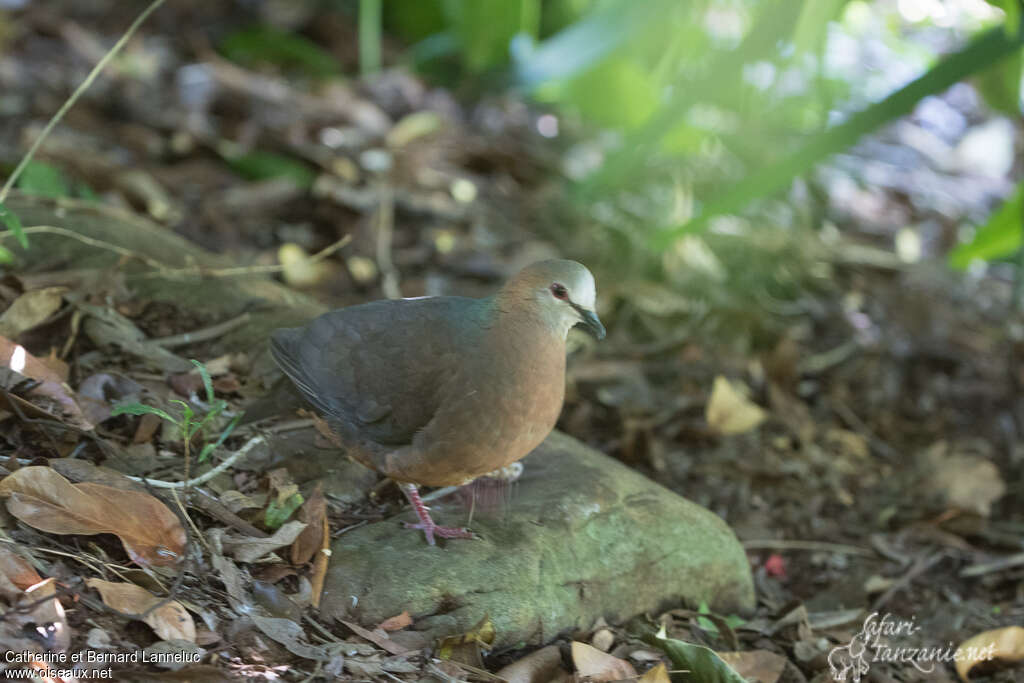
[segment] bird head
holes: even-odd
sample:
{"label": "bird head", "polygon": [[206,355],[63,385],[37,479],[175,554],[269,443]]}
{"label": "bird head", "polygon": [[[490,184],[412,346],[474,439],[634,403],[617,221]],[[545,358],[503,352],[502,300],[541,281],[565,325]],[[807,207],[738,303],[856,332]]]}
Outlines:
{"label": "bird head", "polygon": [[506,284],[505,291],[525,295],[526,304],[534,311],[549,328],[564,339],[573,325],[582,324],[597,340],[605,337],[605,329],[595,311],[596,288],[593,276],[587,268],[578,262],[567,260],[548,260],[532,264],[523,269]]}

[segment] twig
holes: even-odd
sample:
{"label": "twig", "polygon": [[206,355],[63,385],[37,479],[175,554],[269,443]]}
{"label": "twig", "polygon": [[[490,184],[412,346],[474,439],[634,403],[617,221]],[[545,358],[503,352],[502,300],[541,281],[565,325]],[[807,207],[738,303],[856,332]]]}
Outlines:
{"label": "twig", "polygon": [[255,447],[266,442],[264,436],[260,435],[253,437],[221,464],[204,474],[189,480],[178,482],[171,482],[138,477],[128,476],[130,480],[146,483],[155,488],[181,489],[202,484],[212,479],[228,469],[236,462],[247,455]]}
{"label": "twig", "polygon": [[[217,278],[282,272],[284,268],[282,264],[245,266],[220,268],[210,268],[199,266],[173,267],[152,258],[112,243],[86,236],[69,229],[56,226],[39,226],[23,227],[24,234],[53,234],[73,239],[87,245],[106,250],[126,258],[139,260],[156,271],[139,275],[146,278],[159,277],[170,279],[193,276]],[[351,235],[347,235],[310,257],[309,263],[314,264],[328,257],[348,244],[351,240]],[[0,239],[16,236],[12,231],[1,231]]]}
{"label": "twig", "polygon": [[236,317],[221,323],[190,332],[148,340],[146,344],[165,347],[176,347],[206,341],[217,338],[238,327],[248,322],[251,317],[249,313],[244,313]]}
{"label": "twig", "polygon": [[897,592],[907,587],[915,578],[924,573],[946,556],[946,551],[940,551],[928,556],[920,557],[909,570],[889,587],[883,594],[876,599],[871,608],[873,611],[878,610],[892,599]]}
{"label": "twig", "polygon": [[392,261],[391,254],[393,235],[394,202],[393,191],[382,182],[381,186],[380,199],[377,211],[377,243],[376,254],[378,267],[382,276],[382,289],[386,297],[390,299],[398,299],[402,297],[399,285],[399,274]]}
{"label": "twig", "polygon": [[979,576],[990,573],[997,572],[1024,565],[1024,552],[1003,557],[990,562],[971,565],[960,571],[960,577],[967,578]]}
{"label": "twig", "polygon": [[810,551],[832,552],[837,554],[858,555],[868,557],[874,557],[875,553],[867,549],[849,545],[825,542],[797,540],[781,540],[765,539],[757,540],[743,541],[742,545],[747,549],[797,550]]}
{"label": "twig", "polygon": [[4,202],[15,182],[30,162],[44,140],[79,98],[91,85],[106,66],[124,46],[141,25],[165,0],[154,0],[135,20],[115,44],[94,67],[83,81],[50,120],[33,143],[9,177],[0,191],[0,203]]}

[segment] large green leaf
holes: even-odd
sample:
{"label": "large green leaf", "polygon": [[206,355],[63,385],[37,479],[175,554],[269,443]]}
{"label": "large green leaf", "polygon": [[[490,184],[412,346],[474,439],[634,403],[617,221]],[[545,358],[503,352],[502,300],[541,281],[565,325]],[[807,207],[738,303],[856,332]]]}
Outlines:
{"label": "large green leaf", "polygon": [[989,106],[1012,117],[1018,117],[1021,112],[1020,104],[1022,71],[1024,67],[1024,56],[1019,50],[1015,55],[980,72],[974,79],[975,85]]}
{"label": "large green leaf", "polygon": [[666,637],[663,627],[655,636],[649,633],[643,638],[650,644],[663,650],[669,657],[675,669],[687,671],[687,680],[696,683],[746,683],[744,678],[708,647]]}
{"label": "large green leaf", "polygon": [[738,211],[755,199],[768,196],[787,188],[792,181],[829,156],[853,145],[864,135],[893,120],[910,112],[922,98],[939,92],[1019,51],[1024,40],[1024,32],[1011,33],[1000,25],[983,33],[959,51],[946,57],[923,75],[879,102],[853,115],[843,123],[812,137],[787,158],[758,170],[709,200],[694,219],[685,224],[659,233],[654,239],[654,247],[662,248],[680,235],[703,229],[711,217]]}
{"label": "large green leaf", "polygon": [[973,260],[990,260],[1009,256],[1022,247],[1022,227],[1024,220],[1024,183],[1022,183],[1008,200],[991,216],[986,224],[979,228],[970,242],[959,246],[950,253],[949,259],[952,267],[960,269],[966,268]]}

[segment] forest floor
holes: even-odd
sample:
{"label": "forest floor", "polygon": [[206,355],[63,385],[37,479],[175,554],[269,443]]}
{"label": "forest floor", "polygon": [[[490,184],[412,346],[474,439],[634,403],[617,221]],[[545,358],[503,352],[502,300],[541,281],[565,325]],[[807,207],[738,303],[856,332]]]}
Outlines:
{"label": "forest floor", "polygon": [[[747,548],[757,587],[758,610],[742,618],[681,610],[659,616],[674,637],[722,651],[746,651],[745,671],[759,680],[828,680],[828,652],[854,639],[871,612],[914,623],[905,647],[953,647],[980,633],[1024,623],[1024,318],[1015,312],[1008,278],[953,275],[940,258],[957,224],[991,205],[992,195],[953,192],[978,180],[934,172],[923,159],[897,173],[885,157],[902,144],[898,126],[864,143],[819,174],[832,199],[818,208],[828,229],[769,229],[751,238],[709,235],[701,241],[715,257],[699,271],[660,257],[666,276],[651,279],[659,258],[622,251],[598,209],[571,201],[560,165],[583,138],[546,139],[536,131],[541,112],[510,96],[460,98],[397,69],[366,83],[324,86],[219,58],[200,32],[180,34],[195,18],[169,7],[158,13],[51,135],[20,184],[21,192],[83,198],[136,211],[245,268],[285,265],[274,277],[333,307],[396,296],[488,294],[521,265],[549,256],[576,257],[594,270],[608,339],[598,346],[573,339],[566,406],[558,427],[723,517]],[[83,303],[114,307],[149,339],[161,339],[224,323],[133,296],[112,277],[74,292],[47,286],[49,275],[74,269],[75,263],[50,263],[34,272],[9,271],[0,282],[2,344],[16,342],[59,375],[73,399],[92,397],[97,438],[155,454],[181,452],[182,440],[153,417],[109,416],[112,401],[144,385],[160,405],[177,398],[208,407],[200,374],[139,371],[129,355],[98,346],[77,329],[75,308]],[[0,165],[7,172],[112,40],[124,11],[60,11],[32,2],[26,10],[2,19]],[[201,628],[198,643],[219,661],[174,674],[137,666],[124,680],[217,680],[217,671],[291,680],[331,671],[279,648],[263,656],[223,633]],[[104,464],[92,441],[49,442],[8,397],[0,426],[0,466],[9,472],[69,455]],[[70,603],[82,586],[64,591],[72,651],[112,642],[151,646],[158,638],[140,623],[105,614],[96,599]],[[175,348],[209,367],[224,416],[237,412],[268,389],[243,358],[210,355],[207,340]],[[40,557],[59,583],[98,576],[88,566],[128,558],[110,538],[50,536]],[[586,641],[646,671],[658,660],[648,644],[633,640],[623,624],[600,624],[556,642]],[[266,502],[242,516],[258,526],[272,502],[290,505],[289,483],[249,471],[237,482],[250,498]],[[925,673],[904,662],[876,661],[868,681],[956,680],[951,663]],[[363,670],[332,674],[357,679],[419,680],[425,667],[389,670],[369,664],[380,642],[362,641]],[[910,224],[930,225],[934,238],[918,261],[897,250],[899,227]],[[385,505],[346,507],[326,501],[333,533],[344,520],[384,514]],[[7,517],[0,540],[30,550],[42,537]],[[1016,681],[1021,665],[989,663],[975,671],[974,681]],[[905,181],[926,176],[951,199],[941,211]],[[292,594],[309,568],[274,571],[269,591]],[[483,667],[491,673],[531,652],[489,653]],[[48,398],[12,379],[5,390],[46,407]],[[348,235],[352,241],[322,262],[308,257]],[[486,679],[486,671],[440,669],[432,675]],[[718,377],[730,380],[730,392],[713,391]],[[209,7],[203,21],[229,22]],[[350,641],[366,636],[330,626]],[[564,646],[567,666],[583,667]],[[228,436],[224,453],[245,439]],[[323,28],[350,35],[352,26]]]}

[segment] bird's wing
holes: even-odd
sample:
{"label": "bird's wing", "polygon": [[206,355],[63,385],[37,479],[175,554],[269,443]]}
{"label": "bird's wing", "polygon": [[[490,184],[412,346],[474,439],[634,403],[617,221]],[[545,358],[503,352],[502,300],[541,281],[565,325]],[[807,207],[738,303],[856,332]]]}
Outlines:
{"label": "bird's wing", "polygon": [[482,301],[457,297],[440,297],[432,299],[383,301],[328,312],[301,328],[277,330],[271,338],[271,349],[276,362],[308,401],[328,417],[345,441],[352,443],[372,442],[382,446],[408,445],[414,434],[432,419],[440,403],[444,384],[457,372],[460,358],[474,346],[479,335]]}

